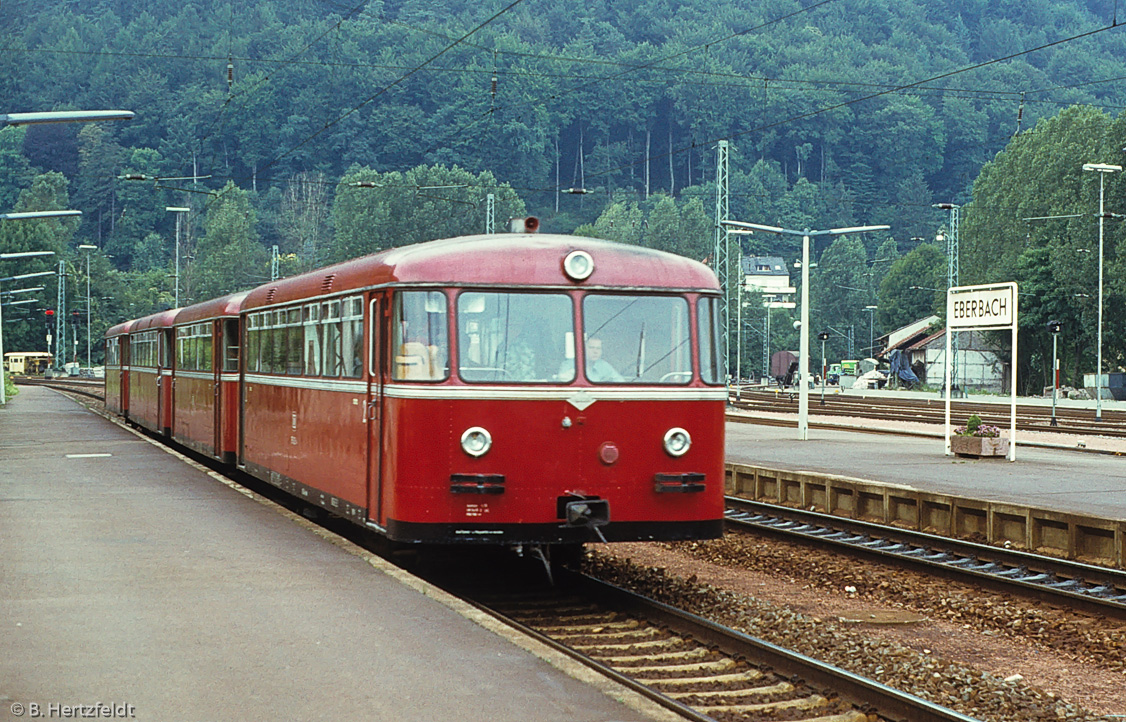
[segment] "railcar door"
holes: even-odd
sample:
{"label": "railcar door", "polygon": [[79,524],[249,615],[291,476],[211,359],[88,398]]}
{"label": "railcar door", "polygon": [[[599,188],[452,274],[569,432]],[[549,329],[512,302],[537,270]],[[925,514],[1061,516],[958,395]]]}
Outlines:
{"label": "railcar door", "polygon": [[159,335],[159,358],[157,372],[157,431],[166,436],[170,436],[172,427],[174,382],[173,369],[174,329],[163,329]]}
{"label": "railcar door", "polygon": [[121,381],[120,392],[121,413],[124,418],[129,419],[130,381],[131,358],[130,343],[131,336],[123,334],[120,338],[119,352],[120,374]]}
{"label": "railcar door", "polygon": [[372,295],[368,302],[368,315],[366,329],[368,339],[367,346],[367,380],[368,388],[363,420],[367,425],[367,465],[368,469],[367,490],[368,496],[367,507],[369,520],[382,525],[382,473],[383,372],[382,353],[385,323],[383,310],[384,305],[378,296]]}
{"label": "railcar door", "polygon": [[223,319],[218,319],[212,322],[212,331],[211,335],[212,347],[212,443],[213,455],[217,458],[222,458],[222,420],[221,409],[223,405],[222,380],[227,354],[227,347],[228,341],[225,332],[226,324]]}
{"label": "railcar door", "polygon": [[[240,318],[236,317],[220,320],[222,336],[221,345],[222,351],[222,369],[216,376],[218,383],[216,389],[215,420],[216,456],[227,463],[233,463],[237,444],[235,420],[239,398],[238,394],[240,362]],[[220,365],[217,359],[216,366]]]}

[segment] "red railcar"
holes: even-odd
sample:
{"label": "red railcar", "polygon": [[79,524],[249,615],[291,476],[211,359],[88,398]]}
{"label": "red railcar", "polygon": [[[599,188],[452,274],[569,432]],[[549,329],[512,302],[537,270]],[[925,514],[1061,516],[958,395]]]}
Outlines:
{"label": "red railcar", "polygon": [[183,308],[176,314],[174,336],[174,381],[172,391],[171,435],[174,440],[197,451],[228,463],[233,463],[237,460],[238,430],[240,329],[238,312],[246,293],[239,293]]}
{"label": "red railcar", "polygon": [[[171,396],[173,377],[171,350],[172,329],[177,310],[170,310],[150,315],[130,323],[125,331],[117,336],[120,342],[125,337],[128,350],[128,365],[121,365],[121,387],[127,394],[123,403],[129,420],[149,430],[166,436],[170,434],[172,413]],[[107,340],[114,328],[107,333]]]}
{"label": "red railcar", "polygon": [[105,346],[106,352],[104,385],[105,383],[105,404],[108,411],[128,418],[128,414],[129,332],[136,321],[128,321],[109,328],[105,334]]}
{"label": "red railcar", "polygon": [[[522,234],[464,237],[399,248],[261,286],[246,294],[181,309],[173,319],[179,339],[202,338],[210,322],[213,358],[219,353],[217,333],[231,340],[238,315],[239,347],[223,353],[238,366],[237,393],[214,393],[216,379],[230,376],[176,368],[174,436],[220,458],[229,449],[244,470],[399,542],[554,545],[600,540],[647,540],[715,537],[722,533],[725,395],[717,339],[718,286],[711,271],[695,261],[649,249],[578,237]],[[144,318],[128,334],[147,332]],[[219,401],[207,404],[207,383]],[[140,401],[130,388],[130,408]]]}

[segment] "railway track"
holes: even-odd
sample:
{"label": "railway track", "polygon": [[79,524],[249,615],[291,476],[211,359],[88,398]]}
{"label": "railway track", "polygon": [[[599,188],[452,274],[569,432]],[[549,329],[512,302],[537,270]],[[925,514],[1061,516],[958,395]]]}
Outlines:
{"label": "railway track", "polygon": [[16,385],[41,386],[61,391],[69,392],[104,401],[104,381],[97,379],[67,378],[51,379],[33,377],[13,377]]}
{"label": "railway track", "polygon": [[785,719],[797,722],[966,721],[972,719],[957,712],[755,638],[593,578],[567,570],[556,588],[513,589],[499,594],[493,585],[482,591],[459,589],[456,583],[449,588],[495,616],[691,720],[744,720]]}
{"label": "railway track", "polygon": [[[819,393],[811,392],[810,413],[820,416],[833,416],[871,418],[894,422],[914,422],[940,425],[944,423],[944,399],[937,397],[933,399],[880,398],[872,396],[826,395],[825,404],[821,406]],[[1101,421],[1095,421],[1094,410],[1056,407],[1057,426],[1051,426],[1051,409],[1042,406],[1018,403],[1017,408],[1017,431],[1061,432],[1078,435],[1096,435],[1112,437],[1126,437],[1126,412],[1104,409]],[[732,397],[730,405],[741,410],[796,414],[798,410],[798,393],[743,389],[738,398]],[[958,399],[951,402],[952,421],[957,425],[963,424],[970,415],[977,414],[984,423],[1007,429],[1010,422],[1009,405],[982,402],[969,399]]]}
{"label": "railway track", "polygon": [[727,497],[727,520],[730,527],[753,530],[824,545],[830,545],[869,557],[876,557],[942,576],[1023,595],[1086,612],[1126,620],[1126,571],[1096,566],[1020,551],[1001,548],[812,512],[736,498]]}

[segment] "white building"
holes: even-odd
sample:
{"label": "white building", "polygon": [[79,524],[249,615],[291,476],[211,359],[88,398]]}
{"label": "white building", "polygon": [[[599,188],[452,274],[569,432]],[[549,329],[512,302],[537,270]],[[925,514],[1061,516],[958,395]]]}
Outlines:
{"label": "white building", "polygon": [[[963,330],[958,332],[959,347],[956,358],[957,367],[956,380],[957,386],[967,391],[978,390],[993,393],[1005,393],[1010,387],[1011,364],[1000,359],[988,344],[985,332]],[[904,350],[908,353],[912,369],[922,382],[937,389],[943,385],[947,366],[945,329],[908,345]]]}

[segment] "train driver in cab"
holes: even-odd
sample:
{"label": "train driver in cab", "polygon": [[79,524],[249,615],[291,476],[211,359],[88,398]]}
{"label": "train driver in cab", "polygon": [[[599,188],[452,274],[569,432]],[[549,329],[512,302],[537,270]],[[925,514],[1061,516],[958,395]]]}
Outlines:
{"label": "train driver in cab", "polygon": [[625,380],[615,367],[602,357],[603,347],[602,339],[597,337],[589,337],[585,345],[585,364],[587,379],[593,382],[620,382]]}

